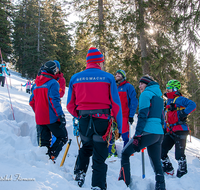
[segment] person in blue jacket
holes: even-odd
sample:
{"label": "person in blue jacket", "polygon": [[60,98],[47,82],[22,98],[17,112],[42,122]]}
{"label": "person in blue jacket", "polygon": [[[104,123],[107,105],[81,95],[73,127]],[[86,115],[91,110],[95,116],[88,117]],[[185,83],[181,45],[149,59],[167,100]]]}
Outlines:
{"label": "person in blue jacket", "polygon": [[169,81],[168,82],[166,86],[166,91],[165,95],[167,98],[165,110],[165,125],[164,127],[166,132],[164,138],[162,145],[162,153],[161,155],[163,167],[163,171],[167,173],[168,174],[173,175],[174,173],[174,169],[170,160],[168,156],[168,153],[175,144],[175,158],[178,162],[178,167],[176,176],[180,178],[181,177],[187,173],[187,165],[185,153],[186,142],[187,136],[189,132],[189,128],[187,122],[187,118],[188,114],[189,114],[195,110],[196,106],[195,102],[184,97],[182,95],[179,91],[181,87],[181,83],[177,80],[173,79]]}
{"label": "person in blue jacket", "polygon": [[5,60],[1,65],[0,63],[0,84],[3,88],[4,87],[6,74],[9,76],[10,76],[10,73],[8,73],[6,66]]}
{"label": "person in blue jacket", "polygon": [[117,70],[115,76],[118,92],[120,98],[122,109],[123,120],[122,127],[122,138],[124,142],[124,146],[126,145],[129,140],[130,131],[129,130],[129,123],[132,124],[133,122],[133,118],[135,114],[138,105],[138,101],[136,97],[136,92],[134,86],[127,81],[126,78],[126,74],[124,70]]}
{"label": "person in blue jacket", "polygon": [[106,185],[107,165],[105,161],[108,156],[108,149],[107,142],[111,128],[110,129],[111,111],[114,118],[118,125],[119,133],[121,133],[122,120],[122,116],[121,105],[114,77],[112,74],[106,72],[101,70],[103,66],[104,58],[103,54],[95,47],[91,47],[88,51],[86,59],[87,65],[86,69],[84,71],[77,73],[71,77],[69,85],[68,95],[67,102],[67,108],[71,115],[79,119],[79,132],[82,144],[82,147],[80,148],[77,163],[76,176],[75,180],[78,181],[78,185],[81,186],[83,185],[85,177],[89,163],[90,158],[92,155],[92,189],[106,190]]}
{"label": "person in blue jacket", "polygon": [[124,180],[124,181],[128,187],[131,187],[131,178],[130,163],[129,158],[133,153],[138,152],[145,147],[147,147],[148,154],[152,163],[155,174],[156,185],[155,186],[155,190],[165,190],[165,182],[162,168],[160,160],[161,158],[161,145],[163,138],[164,134],[162,125],[164,124],[163,113],[164,106],[163,104],[162,93],[160,89],[159,84],[153,80],[154,79],[147,74],[140,79],[139,84],[139,88],[141,92],[139,99],[139,111],[138,120],[134,137],[129,141],[122,151],[121,166],[120,174],[118,180]]}
{"label": "person in blue jacket", "polygon": [[[136,97],[136,92],[134,86],[127,81],[126,79],[126,75],[125,71],[120,69],[121,70],[117,70],[115,74],[115,78],[119,95],[122,108],[122,118],[123,116],[122,123],[122,132],[121,136],[123,140],[124,144],[124,146],[128,143],[130,136],[130,125],[132,125],[134,116],[138,105],[138,101]],[[109,154],[108,158],[110,158],[112,155],[117,156],[117,154],[115,144],[115,140],[113,137],[111,141],[110,140],[109,150]]]}
{"label": "person in blue jacket", "polygon": [[[29,103],[35,113],[35,117],[36,123],[39,126],[40,138],[39,146],[46,146],[48,150],[47,154],[48,154],[50,159],[54,161],[58,156],[63,147],[66,143],[68,139],[68,134],[65,126],[66,124],[65,116],[62,109],[60,102],[60,98],[59,89],[60,87],[57,81],[55,76],[57,68],[55,61],[49,61],[44,64],[44,69],[41,73],[41,75],[36,77],[35,84],[33,88],[33,92],[30,98]],[[51,140],[51,132],[56,138],[55,143],[50,148]]]}

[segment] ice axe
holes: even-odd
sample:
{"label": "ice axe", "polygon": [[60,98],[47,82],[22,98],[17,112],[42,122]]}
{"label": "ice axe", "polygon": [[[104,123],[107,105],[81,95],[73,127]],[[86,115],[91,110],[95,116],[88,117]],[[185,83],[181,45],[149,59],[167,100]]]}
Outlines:
{"label": "ice axe", "polygon": [[72,139],[69,139],[69,141],[66,148],[61,162],[60,167],[63,166],[64,162],[65,162],[66,156],[68,152],[69,148],[71,144]]}
{"label": "ice axe", "polygon": [[144,154],[144,150],[147,148],[143,148],[141,151],[142,157],[142,179],[146,178],[145,177],[145,165]]}

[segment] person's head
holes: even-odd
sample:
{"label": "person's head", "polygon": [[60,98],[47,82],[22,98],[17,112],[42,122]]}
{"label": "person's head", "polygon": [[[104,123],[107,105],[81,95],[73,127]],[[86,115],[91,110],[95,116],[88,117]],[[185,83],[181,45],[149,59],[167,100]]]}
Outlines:
{"label": "person's head", "polygon": [[118,82],[120,82],[126,79],[126,75],[125,71],[120,69],[121,70],[117,70],[115,74],[115,80]]}
{"label": "person's head", "polygon": [[95,47],[91,47],[88,51],[86,59],[87,64],[94,63],[98,64],[101,68],[103,67],[104,57],[102,53],[96,48]]}
{"label": "person's head", "polygon": [[6,62],[4,60],[2,63],[3,68],[4,67],[6,67]]}
{"label": "person's head", "polygon": [[55,75],[57,70],[57,66],[55,62],[51,60],[47,62],[44,64],[44,70],[48,73],[54,75]]}
{"label": "person's head", "polygon": [[139,82],[139,88],[141,92],[142,93],[145,89],[148,84],[153,81],[154,81],[153,77],[149,76],[150,75],[146,75],[142,77]]}
{"label": "person's head", "polygon": [[55,62],[57,66],[57,70],[56,72],[57,74],[60,70],[60,65],[59,61],[55,60],[53,61]]}
{"label": "person's head", "polygon": [[169,80],[166,85],[166,91],[167,93],[175,91],[177,91],[181,88],[181,84],[178,80],[172,79],[173,80]]}

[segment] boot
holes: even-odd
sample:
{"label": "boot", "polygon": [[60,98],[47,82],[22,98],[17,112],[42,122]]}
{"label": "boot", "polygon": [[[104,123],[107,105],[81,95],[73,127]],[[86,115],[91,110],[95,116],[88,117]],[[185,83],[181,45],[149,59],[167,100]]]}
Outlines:
{"label": "boot", "polygon": [[178,177],[180,178],[187,173],[187,165],[186,158],[182,157],[178,160],[177,178]]}
{"label": "boot", "polygon": [[79,170],[81,171],[77,172],[75,179],[75,181],[78,181],[79,188],[80,186],[81,188],[84,183],[86,174],[83,170]]}
{"label": "boot", "polygon": [[101,190],[101,188],[99,187],[91,187],[92,190]]}
{"label": "boot", "polygon": [[160,174],[157,174],[156,177],[156,181],[155,190],[165,190],[165,183],[164,176]]}
{"label": "boot", "polygon": [[107,190],[105,189],[100,189],[102,188],[95,186],[97,187],[91,187],[92,190]]}
{"label": "boot", "polygon": [[163,171],[164,172],[169,175],[173,175],[174,173],[174,169],[171,162],[170,161],[168,156],[166,157],[161,159]]}
{"label": "boot", "polygon": [[118,180],[119,181],[120,180],[124,180],[125,184],[126,182],[127,188],[129,186],[131,181],[130,170],[130,163],[128,163],[124,164],[121,168],[120,173]]}
{"label": "boot", "polygon": [[56,152],[52,151],[51,147],[47,147],[48,149],[47,153],[45,154],[49,156],[49,160],[50,158],[53,162],[54,163],[55,163],[56,157],[55,158],[55,153]]}

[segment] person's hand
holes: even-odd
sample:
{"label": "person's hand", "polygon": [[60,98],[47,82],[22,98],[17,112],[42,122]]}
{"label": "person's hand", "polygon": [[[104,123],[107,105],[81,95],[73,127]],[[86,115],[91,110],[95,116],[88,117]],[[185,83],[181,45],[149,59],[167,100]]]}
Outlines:
{"label": "person's hand", "polygon": [[181,121],[186,121],[188,113],[187,115],[184,111],[185,110],[180,110],[179,115]]}
{"label": "person's hand", "polygon": [[59,118],[61,123],[59,127],[61,128],[61,129],[65,127],[66,123],[65,115],[63,114],[64,115],[60,115]]}
{"label": "person's hand", "polygon": [[132,126],[133,120],[134,122],[133,118],[134,117],[129,117],[129,122]]}
{"label": "person's hand", "polygon": [[10,76],[10,72],[8,75]]}
{"label": "person's hand", "polygon": [[134,149],[136,152],[140,152],[141,136],[142,135],[136,135],[138,136],[134,136],[133,139],[133,145]]}

